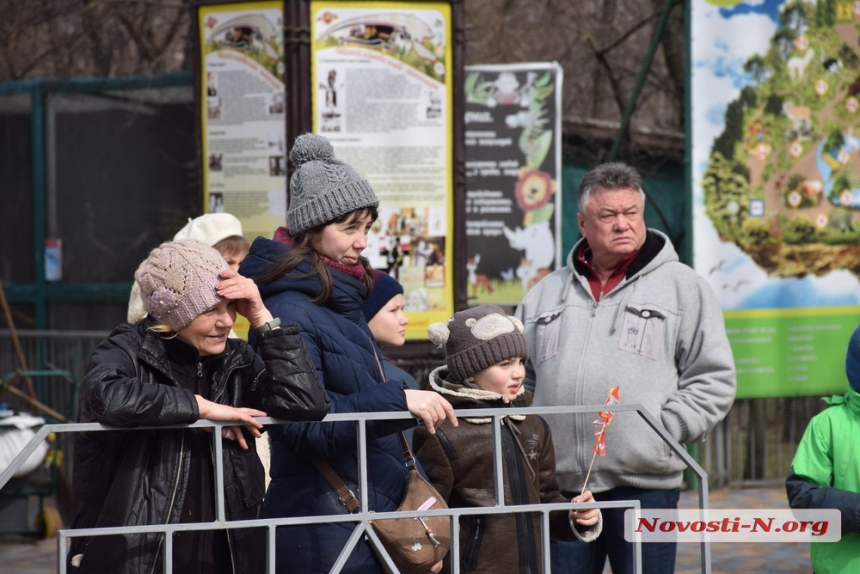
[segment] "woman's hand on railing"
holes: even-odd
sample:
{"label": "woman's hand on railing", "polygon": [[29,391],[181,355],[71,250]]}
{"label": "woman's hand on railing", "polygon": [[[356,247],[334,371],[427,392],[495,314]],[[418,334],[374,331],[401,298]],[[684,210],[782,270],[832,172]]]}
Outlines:
{"label": "woman's hand on railing", "polygon": [[453,426],[458,426],[458,422],[452,406],[447,400],[437,393],[433,391],[427,391],[408,389],[404,391],[406,395],[407,405],[409,412],[423,421],[426,428],[431,434],[435,434],[436,428],[446,419],[450,421]]}
{"label": "woman's hand on railing", "polygon": [[249,447],[241,428],[247,429],[255,438],[262,437],[261,430],[264,426],[253,417],[267,417],[267,413],[256,409],[244,407],[234,407],[213,402],[198,395],[194,395],[197,401],[201,419],[220,422],[228,422],[235,421],[243,424],[227,427],[222,427],[221,431],[224,438],[237,441],[240,447],[246,451]]}

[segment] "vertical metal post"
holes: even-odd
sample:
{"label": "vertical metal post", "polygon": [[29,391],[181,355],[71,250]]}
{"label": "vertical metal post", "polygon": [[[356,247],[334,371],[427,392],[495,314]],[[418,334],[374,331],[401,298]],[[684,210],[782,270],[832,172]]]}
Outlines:
{"label": "vertical metal post", "polygon": [[35,82],[32,87],[31,94],[31,137],[33,178],[32,176],[33,194],[34,241],[35,285],[34,301],[35,309],[35,329],[46,329],[46,305],[44,257],[44,245],[46,226],[45,167],[44,128],[45,113],[44,106],[44,94],[41,82]]}
{"label": "vertical metal post", "polygon": [[685,4],[684,15],[684,27],[686,51],[684,61],[685,88],[684,109],[685,177],[685,187],[686,193],[685,197],[684,222],[685,234],[687,238],[685,252],[680,254],[682,261],[686,261],[690,266],[694,266],[693,251],[694,230],[692,220],[692,102],[691,75],[692,71],[691,58],[691,14],[692,8],[691,4]]}
{"label": "vertical metal post", "polygon": [[633,91],[629,99],[618,131],[607,159],[607,161],[614,161],[619,151],[620,147],[629,125],[635,106],[637,100],[652,63],[659,41],[662,36],[669,14],[674,3],[674,0],[665,0],[663,10],[655,28],[648,51],[640,69]]}

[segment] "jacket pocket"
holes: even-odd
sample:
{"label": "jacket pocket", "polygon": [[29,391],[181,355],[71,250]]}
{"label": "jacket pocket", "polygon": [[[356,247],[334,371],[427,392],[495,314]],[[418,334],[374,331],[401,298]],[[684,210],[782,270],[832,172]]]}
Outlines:
{"label": "jacket pocket", "polygon": [[558,309],[543,313],[535,319],[535,340],[536,344],[535,353],[535,364],[539,364],[553,357],[558,353],[561,324],[561,317],[564,309]]}
{"label": "jacket pocket", "polygon": [[[243,450],[237,447],[225,449],[225,456],[230,456],[232,461],[234,476],[237,488],[241,495],[241,499],[246,508],[253,508],[262,502],[265,494],[265,471],[258,455],[254,449]],[[247,440],[253,440],[252,436]]]}
{"label": "jacket pocket", "polygon": [[[467,572],[476,570],[479,558],[479,552],[483,536],[483,517],[479,516],[470,516],[466,518],[466,522],[469,526],[467,530],[468,534],[468,538],[463,546],[462,555],[460,561],[461,571]],[[461,531],[464,530],[461,525]]]}
{"label": "jacket pocket", "polygon": [[668,315],[668,311],[655,305],[642,305],[628,304],[625,309],[624,320],[621,331],[618,349],[632,353],[641,355],[654,360],[658,359],[662,350],[665,325]]}

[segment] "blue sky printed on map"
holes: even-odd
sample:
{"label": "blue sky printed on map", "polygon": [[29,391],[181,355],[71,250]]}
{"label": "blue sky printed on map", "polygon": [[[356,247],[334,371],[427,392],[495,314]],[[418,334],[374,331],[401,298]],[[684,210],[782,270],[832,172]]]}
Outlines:
{"label": "blue sky printed on map", "polygon": [[[701,0],[693,0],[691,65],[693,78],[691,84],[693,133],[692,165],[693,175],[694,262],[696,270],[708,280],[717,294],[724,310],[852,305],[860,305],[860,281],[847,271],[832,272],[823,277],[807,277],[800,279],[771,279],[752,259],[733,244],[722,242],[705,214],[700,181],[706,168],[712,142],[722,132],[726,107],[751,80],[741,66],[754,54],[766,55],[770,40],[777,28],[779,15],[785,0],[751,0],[729,8],[720,8]],[[846,294],[846,284],[858,287]]]}

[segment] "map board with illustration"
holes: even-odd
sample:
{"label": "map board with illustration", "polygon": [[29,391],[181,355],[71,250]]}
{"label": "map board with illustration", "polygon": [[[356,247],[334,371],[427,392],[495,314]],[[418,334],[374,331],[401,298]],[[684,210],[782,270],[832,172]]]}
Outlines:
{"label": "map board with illustration", "polygon": [[860,2],[756,0],[696,0],[692,5],[691,36],[692,181],[694,213],[694,259],[696,269],[707,278],[723,305],[738,370],[739,396],[801,395],[843,391],[847,384],[844,373],[845,344],[860,320],[860,127],[854,130],[860,119]]}

